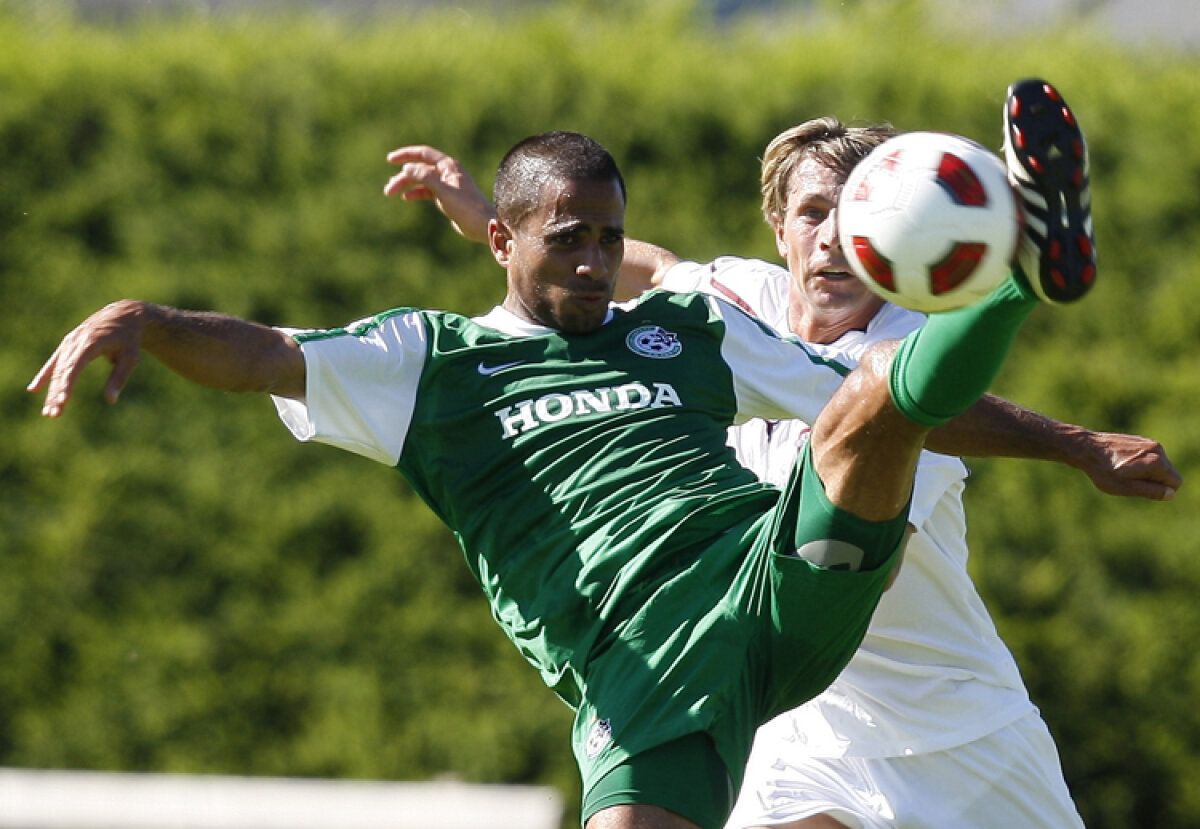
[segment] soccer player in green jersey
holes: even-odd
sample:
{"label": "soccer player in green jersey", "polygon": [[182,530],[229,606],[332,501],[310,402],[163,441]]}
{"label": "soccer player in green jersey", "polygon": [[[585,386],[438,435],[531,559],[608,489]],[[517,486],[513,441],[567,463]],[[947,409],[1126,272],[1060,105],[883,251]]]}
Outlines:
{"label": "soccer player in green jersey", "polygon": [[[185,378],[220,390],[269,392],[285,424],[300,439],[326,442],[396,467],[455,533],[502,629],[552,689],[577,712],[572,740],[584,785],[583,818],[588,829],[718,829],[728,814],[757,725],[822,691],[852,656],[901,555],[916,459],[932,430],[965,410],[987,389],[1023,320],[1040,303],[1031,285],[1016,276],[976,306],[938,315],[902,341],[876,345],[848,375],[794,340],[781,338],[733,306],[706,295],[656,292],[628,304],[611,304],[624,246],[625,188],[616,163],[596,141],[560,131],[527,138],[507,154],[498,171],[487,242],[508,277],[504,303],[480,318],[400,307],[334,330],[275,329],[221,314],[183,311],[127,299],[104,307],[69,332],[28,387],[46,393],[43,415],[60,417],[82,369],[98,357],[114,364],[104,393],[114,402],[144,349]],[[761,483],[737,462],[725,441],[727,426],[753,417],[800,418],[813,424],[812,438],[783,489]]]}

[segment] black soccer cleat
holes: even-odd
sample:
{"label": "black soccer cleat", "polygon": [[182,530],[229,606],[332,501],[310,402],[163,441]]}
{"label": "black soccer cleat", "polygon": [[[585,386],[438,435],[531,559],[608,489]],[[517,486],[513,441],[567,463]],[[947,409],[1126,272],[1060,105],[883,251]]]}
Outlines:
{"label": "black soccer cleat", "polygon": [[1095,250],[1089,186],[1089,163],[1086,142],[1070,108],[1052,85],[1040,79],[1026,79],[1009,86],[1004,111],[1005,136],[1004,151],[1009,180],[1022,198],[1025,224],[1018,260],[1036,294],[1049,303],[1064,303],[1078,300],[1094,285],[1096,275]]}

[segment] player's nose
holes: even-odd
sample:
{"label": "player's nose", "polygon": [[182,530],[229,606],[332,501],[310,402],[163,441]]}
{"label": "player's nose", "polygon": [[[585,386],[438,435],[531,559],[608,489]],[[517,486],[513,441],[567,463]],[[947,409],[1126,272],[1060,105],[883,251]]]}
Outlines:
{"label": "player's nose", "polygon": [[837,207],[830,210],[819,230],[819,234],[820,243],[823,249],[841,248],[838,220]]}

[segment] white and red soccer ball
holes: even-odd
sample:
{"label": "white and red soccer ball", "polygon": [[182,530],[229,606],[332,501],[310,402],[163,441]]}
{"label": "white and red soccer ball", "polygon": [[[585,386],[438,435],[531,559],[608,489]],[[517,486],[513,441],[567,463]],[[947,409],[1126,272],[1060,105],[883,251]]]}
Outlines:
{"label": "white and red soccer ball", "polygon": [[1021,215],[1018,197],[1009,183],[1002,159],[979,144],[961,136],[932,132],[909,132],[883,142],[855,167],[843,188],[837,205],[840,242],[854,272],[878,295],[898,305],[924,312],[943,311],[975,303],[994,290],[1009,273],[1021,232]]}

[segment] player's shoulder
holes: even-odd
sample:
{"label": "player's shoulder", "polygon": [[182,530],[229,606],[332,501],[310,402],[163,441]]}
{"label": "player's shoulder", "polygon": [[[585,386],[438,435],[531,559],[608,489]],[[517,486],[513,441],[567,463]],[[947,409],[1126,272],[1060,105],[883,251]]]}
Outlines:
{"label": "player's shoulder", "polygon": [[374,336],[390,336],[423,313],[419,308],[399,307],[373,314],[343,325],[329,328],[284,328],[294,339],[303,344],[348,338],[361,339]]}
{"label": "player's shoulder", "polygon": [[697,291],[677,292],[666,289],[656,289],[641,296],[632,310],[634,319],[640,313],[642,317],[666,324],[673,322],[691,323],[725,331],[731,324],[740,329],[748,324],[774,336],[775,331],[751,310],[719,294]]}
{"label": "player's shoulder", "polygon": [[711,304],[710,297],[701,292],[692,290],[684,291],[675,291],[664,288],[656,288],[642,294],[634,299],[614,306],[614,311],[634,316],[650,314],[659,314],[669,317],[682,317],[706,313]]}
{"label": "player's shoulder", "polygon": [[692,262],[680,262],[667,271],[662,284],[665,289],[679,291],[698,291],[717,296],[749,313],[776,324],[781,309],[786,308],[791,281],[790,275],[786,269],[763,260],[728,256],[723,256],[706,263]]}
{"label": "player's shoulder", "polygon": [[790,277],[788,271],[782,266],[758,259],[729,256],[721,256],[707,262],[685,260],[678,262],[666,271],[663,280],[663,287],[677,290],[700,289],[703,284],[714,279],[736,284],[771,283],[787,287]]}

